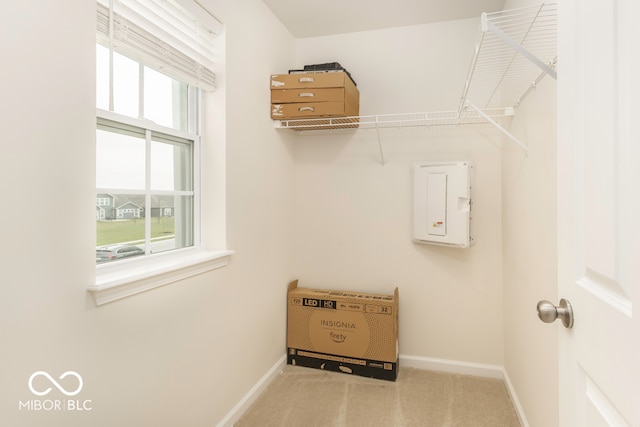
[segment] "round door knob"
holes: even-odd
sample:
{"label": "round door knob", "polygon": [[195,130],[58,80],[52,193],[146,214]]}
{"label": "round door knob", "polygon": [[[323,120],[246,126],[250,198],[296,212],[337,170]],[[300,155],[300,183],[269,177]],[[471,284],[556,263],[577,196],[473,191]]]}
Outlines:
{"label": "round door knob", "polygon": [[560,319],[566,328],[572,328],[573,324],[573,311],[570,303],[566,299],[561,299],[559,305],[557,306],[550,302],[545,300],[538,302],[537,309],[538,316],[544,323],[553,323],[556,319]]}

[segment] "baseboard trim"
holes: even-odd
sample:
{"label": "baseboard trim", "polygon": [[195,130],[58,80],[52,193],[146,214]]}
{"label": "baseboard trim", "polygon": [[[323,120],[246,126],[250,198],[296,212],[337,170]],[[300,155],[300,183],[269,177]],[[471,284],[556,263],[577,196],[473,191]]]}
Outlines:
{"label": "baseboard trim", "polygon": [[[512,383],[506,371],[503,366],[453,360],[406,355],[400,354],[399,359],[399,364],[401,368],[405,367],[467,375],[500,379],[504,381],[508,392],[514,404],[515,409],[520,420],[522,427],[529,427],[527,420]],[[217,425],[217,427],[232,427],[255,401],[286,365],[287,360],[286,354],[281,357]]]}
{"label": "baseboard trim", "polygon": [[490,378],[494,378],[503,380],[514,406],[522,427],[529,427],[529,425],[512,383],[505,368],[499,365],[482,364],[470,362],[405,355],[401,354],[399,364],[401,368],[406,367],[452,373],[464,375],[470,375]]}
{"label": "baseboard trim", "polygon": [[401,354],[399,362],[400,367],[408,367],[426,370],[430,370],[476,376],[502,379],[504,370],[502,366],[477,363],[453,360],[432,358],[406,355]]}
{"label": "baseboard trim", "polygon": [[503,367],[504,375],[504,381],[510,396],[512,400],[516,411],[522,427],[530,427],[525,415],[524,411],[522,407],[506,370]]}
{"label": "baseboard trim", "polygon": [[232,427],[241,417],[282,370],[286,365],[287,359],[285,353],[250,390],[245,395],[230,411],[217,425],[217,427]]}

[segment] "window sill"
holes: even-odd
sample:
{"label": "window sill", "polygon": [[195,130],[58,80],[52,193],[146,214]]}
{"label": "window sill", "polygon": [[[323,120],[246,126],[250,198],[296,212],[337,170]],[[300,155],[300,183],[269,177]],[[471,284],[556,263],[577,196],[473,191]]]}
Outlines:
{"label": "window sill", "polygon": [[97,266],[95,284],[89,286],[88,290],[92,292],[97,306],[172,283],[209,271],[226,266],[230,257],[234,252],[230,250],[222,251],[188,251],[180,255],[172,254],[171,256],[161,255],[153,259],[124,264]]}

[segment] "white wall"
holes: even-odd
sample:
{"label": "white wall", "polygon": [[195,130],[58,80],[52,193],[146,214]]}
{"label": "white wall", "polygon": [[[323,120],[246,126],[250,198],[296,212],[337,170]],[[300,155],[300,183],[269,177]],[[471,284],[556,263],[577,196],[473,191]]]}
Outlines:
{"label": "white wall", "polygon": [[[505,366],[528,420],[530,426],[558,426],[558,344],[557,340],[558,324],[547,325],[541,322],[536,315],[536,303],[543,298],[558,303],[556,284],[556,95],[556,81],[547,76],[525,100],[517,110],[510,127],[513,134],[529,145],[529,150],[526,156],[518,146],[505,142],[502,167],[503,197],[503,240],[505,344]],[[530,0],[509,0],[506,5],[506,9],[538,4]]]}
{"label": "white wall", "polygon": [[[402,354],[505,365],[530,425],[557,425],[557,347],[555,329],[541,323],[535,314],[535,305],[539,299],[557,300],[555,286],[555,82],[548,78],[528,97],[509,124],[509,129],[531,147],[528,155],[492,129],[427,131],[423,129],[386,130],[381,134],[388,164],[379,166],[375,131],[300,137],[296,147],[296,272],[304,284],[386,291],[399,285],[401,298],[400,346]],[[297,41],[297,67],[310,63],[339,61],[352,72],[361,90],[361,114],[395,113],[456,108],[477,32],[477,19],[301,40]],[[474,206],[478,244],[468,251],[416,245],[410,242],[410,163],[415,160],[469,158],[476,163]],[[513,1],[504,8],[522,7],[534,2]],[[459,52],[454,58],[448,52]]]}
{"label": "white wall", "polygon": [[[503,360],[500,136],[490,125],[479,130],[456,128],[429,130],[425,128],[386,129],[380,133],[387,163],[379,165],[376,131],[365,130],[298,137],[295,146],[295,271],[303,286],[341,288],[389,293],[398,285],[400,296],[400,353],[406,355],[502,365]],[[296,65],[338,61],[351,72],[360,90],[361,114],[401,113],[427,111],[456,110],[477,36],[478,21],[474,19],[296,40]],[[474,199],[473,209],[477,243],[472,249],[458,249],[417,244],[411,241],[412,197],[411,163],[422,160],[466,160],[475,162]]]}
{"label": "white wall", "polygon": [[[95,137],[95,3],[70,0],[36,2],[3,2],[0,8],[0,53],[4,61],[0,74],[2,148],[0,182],[3,206],[0,282],[0,425],[15,426],[138,426],[215,425],[285,352],[285,288],[292,275],[292,186],[294,170],[290,144],[274,131],[268,113],[268,76],[293,62],[293,39],[260,0],[209,1],[226,27],[227,59],[219,71],[223,89],[208,98],[206,122],[211,135],[226,134],[227,154],[215,141],[207,140],[204,148],[205,238],[214,245],[222,240],[212,220],[225,208],[213,194],[222,185],[212,167],[227,156],[227,241],[235,252],[228,267],[99,307],[85,289],[93,281],[95,237],[94,215]],[[19,411],[19,402],[34,398],[27,386],[29,376],[39,369],[59,375],[68,370],[78,371],[84,379],[84,389],[74,398],[91,401],[92,411]],[[226,107],[226,122],[215,115]],[[50,399],[66,398],[54,389]]]}
{"label": "white wall", "polygon": [[[0,51],[4,64],[0,73],[2,144],[5,153],[0,158],[0,193],[7,206],[2,209],[3,244],[0,248],[0,325],[1,353],[0,424],[16,426],[215,425],[285,352],[285,283],[297,276],[303,285],[391,292],[394,286],[400,287],[402,354],[506,365],[533,425],[553,425],[554,415],[535,417],[554,406],[551,372],[529,371],[528,358],[550,358],[536,349],[537,344],[554,345],[553,333],[536,319],[533,306],[539,298],[556,298],[543,283],[553,271],[549,242],[520,213],[538,213],[553,223],[549,157],[536,149],[524,160],[517,151],[506,155],[522,162],[500,162],[499,134],[493,129],[422,129],[385,130],[381,135],[388,164],[379,166],[375,132],[368,131],[299,137],[273,129],[268,114],[268,76],[307,63],[339,61],[352,72],[361,90],[362,114],[456,109],[475,39],[477,19],[295,41],[259,0],[205,0],[225,23],[226,61],[218,70],[222,89],[207,98],[207,131],[215,139],[206,141],[204,156],[204,227],[206,240],[212,245],[224,240],[214,220],[227,212],[226,240],[236,253],[225,268],[97,308],[85,287],[93,281],[94,221],[94,3],[65,0],[41,2],[4,2],[0,8]],[[411,243],[411,161],[467,158],[475,162],[474,205],[477,245],[467,251]],[[38,369],[60,374],[68,369],[80,372],[86,384],[78,398],[92,400],[92,412],[20,412],[17,402],[33,398],[27,387],[28,376]],[[535,111],[513,123],[527,133],[547,124]],[[531,267],[531,259],[543,253],[543,273]],[[214,191],[223,187],[227,187],[226,204],[217,199]],[[224,177],[214,171],[224,158],[228,166]],[[505,180],[524,181],[520,188],[509,182],[503,194],[499,190]],[[516,235],[533,242],[526,252]],[[524,187],[533,191],[531,199],[522,197]],[[530,144],[544,137],[528,135]]]}
{"label": "white wall", "polygon": [[536,303],[545,298],[557,304],[556,277],[556,191],[555,81],[547,76],[533,94],[526,99],[516,114],[511,127],[513,134],[528,143],[529,150],[526,156],[519,147],[505,149],[503,156],[503,239],[505,343],[505,366],[531,425],[557,426],[558,396],[557,335],[559,324],[548,325],[541,322],[536,315]]}

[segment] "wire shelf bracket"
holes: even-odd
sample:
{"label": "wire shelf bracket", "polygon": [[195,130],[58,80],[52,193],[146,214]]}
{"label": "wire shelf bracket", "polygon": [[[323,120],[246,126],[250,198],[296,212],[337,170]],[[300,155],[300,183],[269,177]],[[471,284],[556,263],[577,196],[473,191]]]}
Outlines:
{"label": "wire shelf bracket", "polygon": [[[557,2],[544,2],[539,5],[482,14],[479,34],[458,109],[460,112],[468,106],[467,101],[472,100],[474,104],[486,108],[510,104],[516,109],[525,97],[534,89],[544,76],[548,75],[557,80],[556,64],[557,60],[556,46],[557,38]],[[515,101],[504,102],[510,99]]]}
{"label": "wire shelf bracket", "polygon": [[528,147],[517,138],[514,136],[505,128],[492,118],[487,115],[480,109],[469,101],[466,101],[466,105],[474,110],[479,114],[485,118],[485,119],[499,130],[512,141],[525,150],[525,152],[528,152]]}
{"label": "wire shelf bracket", "polygon": [[539,67],[542,71],[556,79],[557,79],[557,74],[555,70],[539,59],[521,45],[511,38],[501,30],[492,22],[487,19],[487,15],[485,12],[482,16],[482,24],[485,29],[484,31],[491,31],[497,36],[527,58],[533,63]]}

